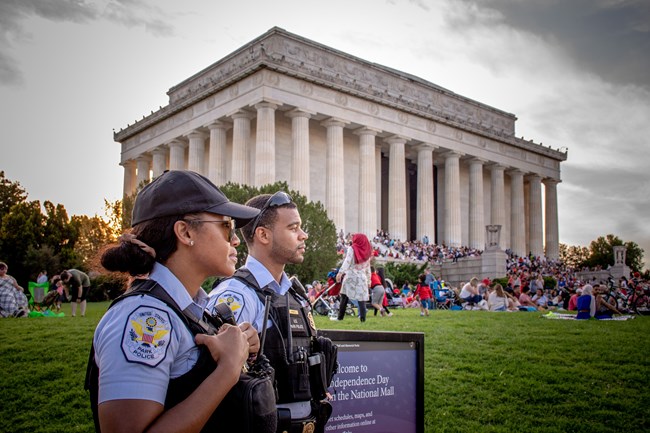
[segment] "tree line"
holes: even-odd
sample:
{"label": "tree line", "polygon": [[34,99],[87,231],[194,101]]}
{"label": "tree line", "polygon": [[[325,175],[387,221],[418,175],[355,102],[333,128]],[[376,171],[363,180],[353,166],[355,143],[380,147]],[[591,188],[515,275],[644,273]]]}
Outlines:
{"label": "tree line", "polygon": [[[99,255],[105,246],[117,241],[118,236],[129,229],[133,206],[137,192],[114,202],[104,200],[104,216],[74,215],[70,217],[63,205],[46,201],[41,205],[39,200],[29,201],[27,191],[17,182],[6,178],[4,171],[0,171],[0,259],[9,265],[9,272],[25,288],[28,281],[35,281],[39,271],[46,270],[51,277],[65,269],[75,268],[91,273],[106,273],[99,264]],[[322,279],[331,268],[335,267],[339,258],[336,251],[336,230],[334,224],[328,217],[322,203],[309,202],[305,196],[289,189],[285,181],[258,188],[228,183],[220,188],[234,202],[243,203],[257,194],[272,193],[281,190],[288,192],[292,197],[300,212],[304,228],[309,234],[304,264],[287,266],[287,274],[296,275],[306,283],[316,279]],[[248,253],[243,239],[238,249],[241,264]],[[145,186],[146,182],[138,186],[138,191]],[[211,285],[209,280],[204,287]]]}
{"label": "tree line", "polygon": [[17,182],[6,178],[4,171],[0,171],[0,260],[9,264],[9,273],[16,278],[23,287],[27,287],[27,281],[35,281],[37,274],[44,269],[50,276],[65,269],[75,268],[86,271],[91,270],[94,257],[102,246],[115,240],[121,229],[121,201],[111,202],[105,200],[106,217],[81,215],[69,217],[64,205],[46,201],[41,205],[39,200],[29,201],[27,191]]}
{"label": "tree line", "polygon": [[[624,246],[626,250],[626,257],[625,264],[634,272],[643,273],[644,255],[644,250],[636,243],[632,241],[625,242],[618,237],[612,234],[599,237],[591,242],[588,247],[580,246],[570,246],[560,243],[560,260],[569,266],[577,270],[585,268],[593,269],[598,268],[605,269],[615,264],[615,260],[613,250],[614,246]],[[650,270],[645,270],[645,278],[650,277]]]}

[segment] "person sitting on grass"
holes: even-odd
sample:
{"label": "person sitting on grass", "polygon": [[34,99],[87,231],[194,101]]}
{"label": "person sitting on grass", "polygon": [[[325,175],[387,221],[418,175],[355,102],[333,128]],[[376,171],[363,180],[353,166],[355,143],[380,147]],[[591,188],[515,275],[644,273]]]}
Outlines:
{"label": "person sitting on grass", "polygon": [[582,288],[580,288],[574,289],[573,286],[570,290],[571,296],[570,296],[567,309],[570,311],[576,311],[577,309],[577,301],[578,297],[582,294]]}
{"label": "person sitting on grass", "polygon": [[504,291],[502,285],[497,283],[492,288],[488,296],[488,306],[490,311],[505,311],[509,310],[509,299]]}
{"label": "person sitting on grass", "polygon": [[413,295],[409,293],[408,295],[404,293],[403,292],[400,296],[402,299],[402,303],[405,309],[406,308],[420,308],[420,304],[417,300]]}
{"label": "person sitting on grass", "polygon": [[7,274],[8,267],[4,262],[0,262],[0,317],[27,317],[29,311],[28,306],[28,301],[23,289],[12,276]]}
{"label": "person sitting on grass", "polygon": [[477,304],[484,298],[479,294],[478,287],[479,280],[475,276],[469,282],[465,284],[462,288],[459,297],[465,302]]}
{"label": "person sitting on grass", "polygon": [[509,300],[508,307],[509,311],[518,311],[520,306],[519,300],[515,294],[514,290],[508,285],[504,290],[505,295],[508,297],[508,302]]}
{"label": "person sitting on grass", "polygon": [[537,288],[535,294],[532,299],[538,309],[544,310],[548,309],[548,299],[544,292],[545,291],[541,288]]}
{"label": "person sitting on grass", "polygon": [[577,299],[577,312],[576,319],[582,320],[589,319],[595,316],[596,310],[596,303],[595,298],[593,295],[593,287],[587,283],[586,285],[582,287],[582,293]]}
{"label": "person sitting on grass", "polygon": [[524,309],[528,311],[535,311],[538,309],[536,304],[531,298],[529,294],[530,290],[529,286],[525,285],[522,289],[521,293],[519,297],[520,309]]}
{"label": "person sitting on grass", "polygon": [[552,290],[551,293],[551,300],[549,300],[549,307],[554,307],[558,309],[562,309],[563,307],[563,299],[562,292],[557,290]]}
{"label": "person sitting on grass", "polygon": [[[596,285],[593,290],[595,295],[596,305],[596,311],[594,317],[598,319],[608,318],[612,318],[613,315],[616,314],[620,315],[621,313],[614,304],[607,301],[604,296],[607,292],[607,288],[602,285]],[[617,301],[612,297],[612,303]]]}

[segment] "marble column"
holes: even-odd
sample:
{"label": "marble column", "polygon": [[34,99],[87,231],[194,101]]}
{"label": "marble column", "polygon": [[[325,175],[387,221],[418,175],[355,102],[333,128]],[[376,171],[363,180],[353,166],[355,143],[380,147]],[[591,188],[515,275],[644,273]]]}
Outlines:
{"label": "marble column", "polygon": [[136,163],[132,160],[128,160],[121,163],[120,165],[122,165],[124,170],[123,194],[124,198],[130,196],[136,192],[137,185],[136,174]]}
{"label": "marble column", "polygon": [[524,179],[525,183],[524,184],[524,204],[525,226],[525,237],[526,241],[525,242],[526,246],[525,250],[527,255],[531,252],[530,243],[530,183]]}
{"label": "marble column", "polygon": [[188,170],[190,170],[198,173],[204,175],[204,170],[205,142],[206,134],[197,130],[195,130],[185,135],[189,141],[188,164]]}
{"label": "marble column", "polygon": [[150,180],[151,161],[151,157],[147,155],[141,155],[136,158],[137,166],[137,184],[139,188],[144,182],[148,183]]}
{"label": "marble column", "polygon": [[483,166],[486,161],[479,158],[473,158],[469,160],[469,190],[469,247],[481,250],[486,249],[485,238],[484,203]]}
{"label": "marble column", "polygon": [[226,173],[227,141],[227,130],[232,126],[229,122],[219,121],[214,121],[206,125],[210,132],[209,148],[208,177],[211,181],[217,185],[222,185],[227,183]]}
{"label": "marble column", "polygon": [[240,110],[231,115],[234,123],[233,130],[233,143],[231,172],[231,182],[242,185],[250,185],[250,157],[249,152],[250,144],[250,122],[253,116],[250,112]]}
{"label": "marble column", "polygon": [[405,148],[406,138],[395,135],[384,140],[389,144],[389,180],[388,203],[388,231],[391,238],[403,241],[408,241],[407,228],[406,185]]}
{"label": "marble column", "polygon": [[526,256],[527,252],[526,250],[525,221],[524,181],[523,180],[524,172],[518,169],[508,171],[511,181],[511,235],[510,248],[513,253],[521,257]]}
{"label": "marble column", "polygon": [[342,230],[346,234],[345,221],[345,180],[344,159],[343,128],[347,122],[335,118],[331,118],[322,122],[321,125],[327,128],[326,186],[326,208],[328,215],[332,220],[336,226],[337,232]]}
{"label": "marble column", "polygon": [[417,220],[416,235],[417,239],[421,241],[426,234],[431,243],[435,242],[435,225],[434,202],[433,157],[433,151],[438,147],[428,143],[423,143],[415,147],[418,153],[417,172]]}
{"label": "marble column", "polygon": [[309,199],[310,199],[310,151],[309,120],[313,114],[296,108],[286,113],[286,116],[292,119],[292,151],[291,172],[289,185],[291,189],[296,190]]}
{"label": "marble column", "polygon": [[[375,166],[376,178],[375,182],[376,188],[376,221],[377,223],[375,229],[377,230],[381,229],[382,225],[382,207],[383,203],[382,190],[382,159],[381,144],[376,144],[375,151]],[[373,233],[374,238],[375,233]]]}
{"label": "marble column", "polygon": [[531,253],[535,256],[543,256],[543,233],[542,218],[541,195],[541,176],[534,174],[527,177],[530,185],[529,224],[529,240]]}
{"label": "marble column", "polygon": [[275,183],[276,179],[275,158],[275,111],[279,105],[265,101],[254,105],[257,110],[256,156],[255,154],[255,185],[259,187],[265,185]]}
{"label": "marble column", "polygon": [[168,144],[170,151],[170,159],[169,170],[185,170],[185,153],[186,143],[182,141],[178,140],[173,140]]}
{"label": "marble column", "polygon": [[501,234],[499,242],[499,246],[501,249],[505,249],[504,231],[505,229],[505,196],[504,175],[505,167],[498,164],[493,164],[489,166],[491,173],[491,225],[501,225]]}
{"label": "marble column", "polygon": [[543,182],[545,186],[545,254],[548,259],[555,260],[559,259],[559,242],[558,219],[557,185],[560,181],[556,179],[546,178]]}
{"label": "marble column", "polygon": [[166,170],[167,162],[167,155],[168,151],[165,146],[160,146],[152,151],[153,165],[152,169],[153,173],[153,179],[159,176]]}
{"label": "marble column", "polygon": [[445,237],[444,242],[447,246],[458,247],[462,246],[461,210],[460,195],[460,157],[464,154],[454,151],[450,151],[442,155],[445,159]]}
{"label": "marble column", "polygon": [[376,194],[376,162],[375,147],[376,149],[375,137],[380,131],[366,127],[355,130],[355,134],[359,135],[359,187],[358,194],[359,198],[358,211],[358,232],[366,234],[370,240],[376,235],[377,222],[376,217],[377,213]]}

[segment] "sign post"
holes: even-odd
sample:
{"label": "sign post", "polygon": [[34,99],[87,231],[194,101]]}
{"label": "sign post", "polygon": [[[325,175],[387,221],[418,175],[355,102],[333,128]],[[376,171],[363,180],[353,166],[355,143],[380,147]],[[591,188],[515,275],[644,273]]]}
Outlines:
{"label": "sign post", "polygon": [[331,339],[338,348],[339,369],[332,382],[331,388],[333,412],[325,428],[325,432],[334,433],[376,433],[381,432],[424,433],[424,333],[414,333],[328,330],[319,330],[320,334]]}

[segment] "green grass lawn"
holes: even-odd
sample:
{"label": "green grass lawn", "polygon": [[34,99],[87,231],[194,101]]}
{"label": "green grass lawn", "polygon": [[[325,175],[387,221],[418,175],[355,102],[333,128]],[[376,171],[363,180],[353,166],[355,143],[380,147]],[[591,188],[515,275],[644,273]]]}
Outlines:
{"label": "green grass lawn", "polygon": [[[492,313],[480,311],[434,311],[430,317],[419,317],[419,310],[394,310],[394,317],[386,318],[370,316],[364,324],[349,316],[342,322],[331,321],[324,317],[316,316],[317,326],[324,329],[359,329],[425,333],[425,432],[648,432],[650,426],[650,317],[639,317],[627,322],[546,320],[538,313]],[[65,318],[0,319],[0,432],[93,432],[92,416],[83,383],[90,344],[95,326],[109,303],[89,303],[87,318],[69,317],[69,304],[64,304]]]}

